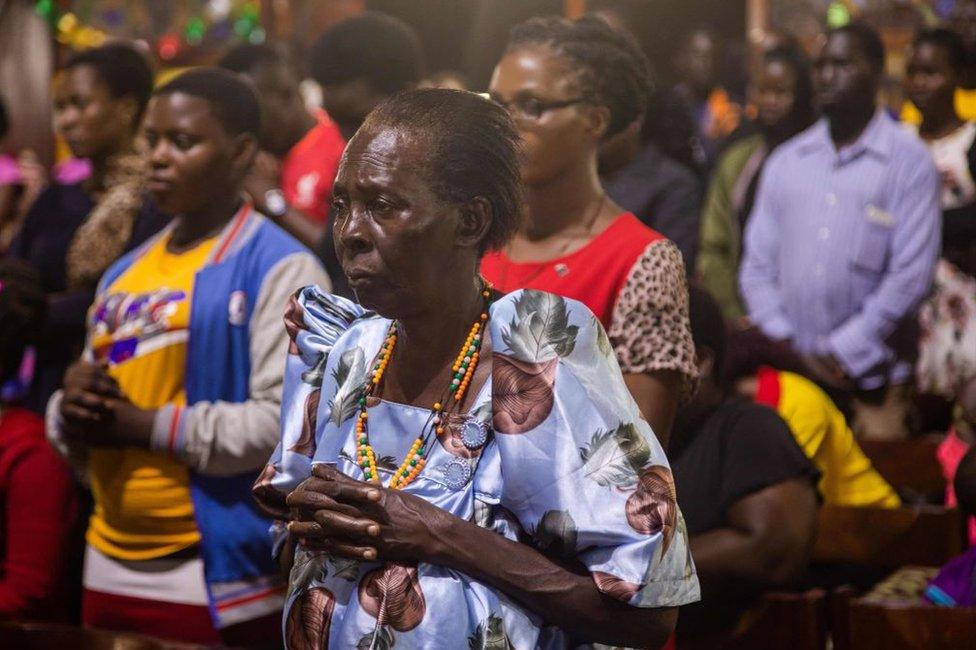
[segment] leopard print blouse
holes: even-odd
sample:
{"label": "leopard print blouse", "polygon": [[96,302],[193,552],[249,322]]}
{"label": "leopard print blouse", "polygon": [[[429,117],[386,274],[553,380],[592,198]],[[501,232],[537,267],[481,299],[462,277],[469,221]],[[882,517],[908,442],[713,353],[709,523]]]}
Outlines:
{"label": "leopard print blouse", "polygon": [[611,326],[608,332],[622,371],[626,374],[638,374],[664,370],[678,371],[683,377],[683,402],[690,398],[697,386],[698,374],[690,325],[687,281],[682,256],[675,244],[669,240],[663,239],[650,243],[634,265],[614,305]]}

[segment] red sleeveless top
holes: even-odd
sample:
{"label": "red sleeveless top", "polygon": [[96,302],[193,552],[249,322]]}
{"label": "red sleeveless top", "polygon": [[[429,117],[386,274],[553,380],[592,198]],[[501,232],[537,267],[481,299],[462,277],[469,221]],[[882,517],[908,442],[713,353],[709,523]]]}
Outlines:
{"label": "red sleeveless top", "polygon": [[610,329],[612,313],[618,297],[635,265],[651,243],[661,240],[664,236],[643,224],[632,213],[621,213],[609,227],[580,249],[567,255],[544,262],[514,263],[502,251],[488,252],[481,262],[481,274],[503,293],[525,288],[541,290],[582,302],[596,315],[606,329]]}

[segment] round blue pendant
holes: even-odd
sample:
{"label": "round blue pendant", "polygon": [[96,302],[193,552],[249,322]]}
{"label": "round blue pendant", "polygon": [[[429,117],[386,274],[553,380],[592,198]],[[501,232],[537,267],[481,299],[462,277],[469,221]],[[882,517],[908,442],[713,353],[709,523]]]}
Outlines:
{"label": "round blue pendant", "polygon": [[487,424],[479,420],[472,418],[467,418],[461,428],[460,434],[462,443],[470,450],[478,449],[484,445],[487,439]]}
{"label": "round blue pendant", "polygon": [[467,460],[460,458],[454,458],[443,467],[444,480],[447,486],[453,490],[461,490],[469,481],[472,473],[471,468]]}

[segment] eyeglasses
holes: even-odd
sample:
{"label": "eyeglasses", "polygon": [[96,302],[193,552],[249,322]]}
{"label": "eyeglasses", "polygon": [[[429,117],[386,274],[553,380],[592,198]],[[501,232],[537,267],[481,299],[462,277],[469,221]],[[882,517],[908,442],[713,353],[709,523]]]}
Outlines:
{"label": "eyeglasses", "polygon": [[579,97],[570,99],[553,101],[543,101],[532,97],[520,98],[507,102],[495,97],[490,98],[508,111],[513,118],[521,118],[529,120],[538,120],[547,112],[588,101],[587,97]]}

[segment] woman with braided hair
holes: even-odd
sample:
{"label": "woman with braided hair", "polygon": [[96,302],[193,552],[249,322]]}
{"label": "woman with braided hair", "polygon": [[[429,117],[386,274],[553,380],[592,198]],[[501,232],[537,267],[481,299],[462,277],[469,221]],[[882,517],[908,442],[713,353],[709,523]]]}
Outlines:
{"label": "woman with braided hair", "polygon": [[606,195],[598,174],[598,153],[601,143],[627,128],[644,113],[649,89],[647,61],[635,44],[597,17],[588,16],[574,22],[555,17],[533,18],[513,28],[507,48],[490,81],[490,96],[513,116],[522,142],[521,173],[526,189],[527,217],[510,243],[484,258],[481,272],[504,293],[528,287],[579,300],[590,308],[605,327],[630,390],[655,433],[665,447],[679,400],[691,392],[697,375],[688,319],[687,287],[682,256],[675,244],[645,225]]}

